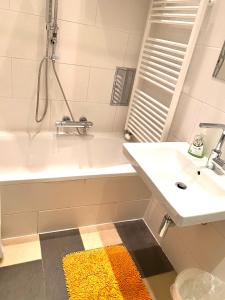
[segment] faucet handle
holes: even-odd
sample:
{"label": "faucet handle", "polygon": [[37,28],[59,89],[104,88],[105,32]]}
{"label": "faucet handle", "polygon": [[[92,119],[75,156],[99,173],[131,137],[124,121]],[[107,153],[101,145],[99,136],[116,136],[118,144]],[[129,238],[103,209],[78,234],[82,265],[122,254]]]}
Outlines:
{"label": "faucet handle", "polygon": [[215,123],[200,123],[199,126],[201,128],[219,128],[223,130],[224,132],[225,130],[225,124]]}

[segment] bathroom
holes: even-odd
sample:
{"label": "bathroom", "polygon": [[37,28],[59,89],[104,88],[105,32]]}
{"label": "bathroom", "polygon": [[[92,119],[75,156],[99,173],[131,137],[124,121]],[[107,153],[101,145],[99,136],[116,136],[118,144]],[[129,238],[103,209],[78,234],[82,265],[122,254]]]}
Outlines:
{"label": "bathroom", "polygon": [[[220,62],[224,60],[225,21],[224,17],[225,5],[224,0],[112,0],[0,0],[0,143],[1,147],[0,168],[1,230],[0,299],[75,300],[90,299],[144,299],[163,300],[180,299],[173,294],[174,283],[178,274],[185,270],[196,269],[208,272],[225,283],[225,205],[224,176],[207,168],[207,161],[221,137],[221,128],[200,128],[199,123],[225,124],[225,83]],[[209,196],[213,197],[215,183],[223,207],[219,212],[186,218],[180,218],[161,196],[162,191],[143,166],[144,155],[151,151],[155,154],[148,158],[156,175],[159,166],[166,168],[168,163],[171,178],[181,169],[172,153],[173,149],[190,146],[198,134],[204,134],[204,158],[193,158],[185,147],[185,159],[200,165],[204,160],[204,166],[198,167],[199,179]],[[81,275],[85,276],[88,269],[92,269],[89,253],[102,256],[97,265],[100,269],[101,261],[111,259],[110,277],[116,294],[98,295],[96,291],[102,289],[100,276],[92,288],[92,280],[81,290],[77,270],[81,269]],[[116,99],[116,86],[119,82],[119,75],[129,73],[135,76],[134,82],[124,81],[128,91],[125,102]],[[110,250],[121,251],[125,262],[118,272]],[[179,207],[189,214],[192,201],[199,209],[205,205],[197,205],[199,195],[192,193],[189,203]],[[156,103],[156,111],[162,108],[156,118],[148,119],[148,108],[143,103]],[[79,259],[75,260],[74,269],[65,265],[71,256],[83,255],[83,265],[79,266]],[[124,284],[130,276],[126,271],[129,266],[136,275],[135,285]],[[149,148],[143,151],[140,160],[134,155],[137,146]],[[148,54],[149,45],[145,47],[151,32],[152,36],[153,53]],[[143,66],[149,70],[150,61],[152,77],[144,78]],[[159,186],[168,174],[164,169],[159,178]],[[194,299],[225,299],[221,294],[215,297]],[[78,280],[72,283],[68,279],[71,274]],[[189,192],[193,186],[187,186],[187,190],[180,190],[179,193]],[[166,21],[160,21],[162,10]],[[137,108],[137,100],[145,101]],[[163,127],[158,123],[165,116]],[[50,36],[48,44],[46,40],[48,29]],[[161,74],[170,68],[171,74]],[[180,69],[174,65],[180,62]],[[155,52],[162,50],[161,56]],[[162,64],[167,57],[167,65]]]}

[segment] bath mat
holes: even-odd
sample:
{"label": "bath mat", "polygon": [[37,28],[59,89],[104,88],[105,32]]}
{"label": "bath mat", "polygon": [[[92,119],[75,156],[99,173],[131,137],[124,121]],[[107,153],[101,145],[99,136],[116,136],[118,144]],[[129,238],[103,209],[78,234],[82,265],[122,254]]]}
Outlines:
{"label": "bath mat", "polygon": [[63,257],[63,266],[69,298],[69,300],[151,300],[149,295],[138,271],[134,263],[127,250],[124,246],[119,245],[117,246],[113,246],[91,250],[72,253]]}

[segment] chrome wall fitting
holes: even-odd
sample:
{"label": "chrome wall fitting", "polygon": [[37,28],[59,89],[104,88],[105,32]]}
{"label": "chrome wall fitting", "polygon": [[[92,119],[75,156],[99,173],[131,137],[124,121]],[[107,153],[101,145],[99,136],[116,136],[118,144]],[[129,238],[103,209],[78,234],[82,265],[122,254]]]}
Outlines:
{"label": "chrome wall fitting", "polygon": [[94,125],[93,122],[89,121],[88,121],[86,117],[80,117],[79,121],[75,121],[71,120],[71,118],[67,116],[64,116],[62,120],[63,121],[58,121],[55,123],[56,127],[56,132],[58,135],[61,134],[66,134],[70,135],[76,133],[74,132],[78,132],[81,135],[85,135],[87,134],[87,130],[93,126]]}
{"label": "chrome wall fitting", "polygon": [[159,237],[163,238],[163,236],[164,238],[170,226],[174,226],[175,224],[169,215],[165,215],[161,223],[159,230]]}

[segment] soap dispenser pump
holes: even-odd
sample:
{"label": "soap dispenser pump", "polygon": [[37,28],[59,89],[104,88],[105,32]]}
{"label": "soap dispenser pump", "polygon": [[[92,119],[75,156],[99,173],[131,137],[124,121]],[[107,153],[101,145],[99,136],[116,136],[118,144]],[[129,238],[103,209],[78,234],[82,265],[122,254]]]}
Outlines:
{"label": "soap dispenser pump", "polygon": [[204,155],[204,136],[201,134],[199,134],[195,136],[193,141],[190,147],[189,148],[188,153],[195,157],[200,158],[202,158]]}

